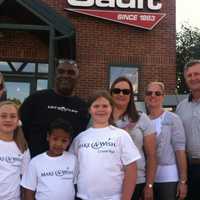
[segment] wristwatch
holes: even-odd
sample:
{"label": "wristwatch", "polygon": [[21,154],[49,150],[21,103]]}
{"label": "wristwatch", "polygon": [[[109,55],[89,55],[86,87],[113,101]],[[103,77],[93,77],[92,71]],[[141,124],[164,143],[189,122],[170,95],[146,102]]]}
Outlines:
{"label": "wristwatch", "polygon": [[152,188],[154,186],[151,184],[147,184],[145,185],[149,188]]}

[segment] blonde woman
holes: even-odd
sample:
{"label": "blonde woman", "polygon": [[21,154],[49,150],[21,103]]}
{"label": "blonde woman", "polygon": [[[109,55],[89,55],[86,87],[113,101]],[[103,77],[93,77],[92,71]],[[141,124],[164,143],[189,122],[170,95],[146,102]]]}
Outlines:
{"label": "blonde woman", "polygon": [[162,106],[164,99],[165,88],[163,82],[152,82],[148,84],[146,92],[145,101],[149,112],[149,116],[156,128],[157,148],[157,160],[158,164],[155,179],[154,189],[155,199],[158,200],[170,200],[183,199],[186,197],[187,189],[187,184],[186,186],[187,178],[187,169],[185,149],[185,135],[183,126],[181,121],[179,117],[175,114],[171,112],[165,111]]}

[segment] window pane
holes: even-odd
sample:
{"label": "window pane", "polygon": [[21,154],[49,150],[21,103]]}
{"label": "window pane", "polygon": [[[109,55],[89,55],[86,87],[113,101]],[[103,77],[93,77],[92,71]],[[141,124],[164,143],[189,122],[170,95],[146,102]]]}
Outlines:
{"label": "window pane", "polygon": [[8,72],[12,71],[10,67],[7,62],[0,61],[0,71],[10,71]]}
{"label": "window pane", "polygon": [[23,68],[23,72],[33,72],[34,74],[35,70],[35,63],[27,63],[24,69]]}
{"label": "window pane", "polygon": [[37,82],[37,90],[47,89],[48,83],[48,81],[44,79],[38,79]]}
{"label": "window pane", "polygon": [[112,83],[117,77],[121,76],[125,76],[132,82],[134,91],[136,93],[138,93],[138,68],[136,67],[128,67],[121,65],[123,66],[111,66],[110,69],[110,87]]}
{"label": "window pane", "polygon": [[14,99],[18,100],[22,103],[26,97],[30,94],[30,83],[28,82],[12,82],[6,81],[5,84],[7,92],[7,98],[12,100]]}
{"label": "window pane", "polygon": [[15,69],[16,71],[20,68],[23,63],[21,62],[11,62],[11,63]]}
{"label": "window pane", "polygon": [[46,63],[39,63],[38,66],[38,72],[41,73],[48,73],[49,69],[48,70],[49,65]]}

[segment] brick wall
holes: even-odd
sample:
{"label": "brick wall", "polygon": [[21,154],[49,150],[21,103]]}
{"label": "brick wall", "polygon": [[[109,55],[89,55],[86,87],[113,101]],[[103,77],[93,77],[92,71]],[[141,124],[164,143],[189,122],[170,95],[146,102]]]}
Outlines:
{"label": "brick wall", "polygon": [[36,33],[32,33],[24,31],[2,31],[3,36],[0,40],[0,59],[5,60],[19,60],[40,61],[44,61],[48,60],[48,46],[43,42],[34,34]]}
{"label": "brick wall", "polygon": [[90,91],[100,88],[108,88],[108,64],[133,64],[140,65],[139,84],[139,89],[140,99],[143,99],[144,90],[148,82],[156,80],[158,81],[162,81],[166,84],[167,94],[173,94],[176,85],[175,44],[175,0],[162,1],[163,6],[161,12],[166,13],[166,17],[151,31],[148,31],[108,21],[70,12],[62,9],[68,5],[65,1],[61,0],[53,1],[55,0],[44,0],[49,6],[56,7],[56,10],[71,21],[75,26],[77,33],[77,58],[80,68],[80,79],[78,89],[78,93],[82,96],[86,97]]}
{"label": "brick wall", "polygon": [[[67,7],[66,0],[42,0],[68,20],[75,26],[77,39],[77,59],[80,69],[80,77],[79,84],[77,88],[77,93],[85,99],[90,91],[101,88],[107,88],[109,80],[108,79],[109,64],[135,64],[140,66],[139,83],[139,89],[140,99],[143,99],[144,89],[149,81],[162,81],[166,84],[167,94],[173,94],[176,84],[175,45],[175,0],[162,1],[163,5],[161,12],[166,13],[166,16],[153,30],[149,31],[100,19],[73,13],[63,10]],[[32,33],[16,33],[16,37],[10,37],[3,41],[0,37],[0,58],[22,58],[37,60],[48,60],[48,46]]]}

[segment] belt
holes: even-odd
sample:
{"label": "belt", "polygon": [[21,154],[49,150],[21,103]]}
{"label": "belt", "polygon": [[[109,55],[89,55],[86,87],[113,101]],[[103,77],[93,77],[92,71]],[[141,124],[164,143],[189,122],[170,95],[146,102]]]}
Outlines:
{"label": "belt", "polygon": [[192,158],[190,161],[191,164],[199,164],[200,166],[200,158]]}

